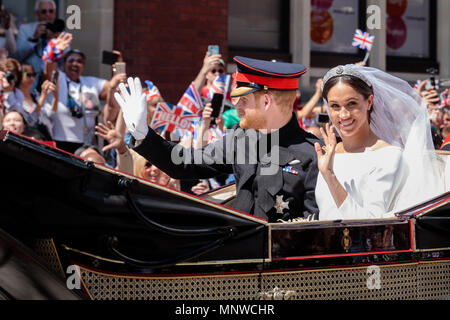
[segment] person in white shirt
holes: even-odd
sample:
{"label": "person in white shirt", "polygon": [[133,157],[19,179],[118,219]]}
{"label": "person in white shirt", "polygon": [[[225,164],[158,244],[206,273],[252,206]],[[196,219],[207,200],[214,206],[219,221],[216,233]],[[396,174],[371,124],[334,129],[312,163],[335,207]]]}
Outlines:
{"label": "person in white shirt", "polygon": [[[407,82],[376,69],[350,65],[335,67],[327,73],[323,82],[323,96],[332,125],[326,124],[326,130],[320,129],[325,142],[324,154],[319,144],[315,144],[318,160],[319,173],[315,194],[318,207],[320,220],[348,220],[392,217],[396,212],[434,197],[444,192],[444,185],[442,177],[439,173],[438,164],[433,146],[427,110],[420,105],[420,98]],[[338,144],[334,128],[343,140]]]}
{"label": "person in white shirt", "polygon": [[[84,68],[86,57],[81,51],[75,49],[68,51],[64,58],[64,71],[59,71],[58,84],[58,103],[56,111],[52,111],[49,102],[44,106],[46,114],[50,119],[52,123],[52,136],[58,148],[65,150],[72,153],[78,148],[84,144],[96,144],[92,140],[95,136],[95,118],[103,112],[104,121],[114,121],[117,116],[119,108],[112,97],[115,89],[120,82],[126,78],[126,74],[116,74],[110,81],[92,76],[82,76]],[[104,109],[101,109],[100,100],[107,100]]]}

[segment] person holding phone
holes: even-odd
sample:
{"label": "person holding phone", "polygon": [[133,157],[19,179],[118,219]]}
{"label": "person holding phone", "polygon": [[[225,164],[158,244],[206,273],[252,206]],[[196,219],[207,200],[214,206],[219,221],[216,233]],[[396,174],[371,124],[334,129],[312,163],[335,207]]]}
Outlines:
{"label": "person holding phone", "polygon": [[[64,59],[64,70],[59,72],[58,83],[58,102],[56,111],[52,111],[49,102],[45,106],[53,125],[52,132],[52,136],[58,148],[65,150],[72,153],[78,148],[84,144],[91,144],[95,145],[99,143],[95,137],[95,124],[99,121],[98,117],[103,113],[103,120],[114,122],[119,110],[115,100],[113,98],[113,93],[117,86],[126,76],[125,74],[116,74],[108,81],[105,79],[89,76],[83,76],[86,57],[84,53],[76,49],[72,49],[65,54]],[[106,100],[106,105],[102,110],[99,100]]]}
{"label": "person holding phone", "polygon": [[202,66],[197,76],[194,81],[197,90],[203,98],[208,98],[208,93],[211,86],[213,82],[219,74],[226,73],[226,66],[221,54],[211,54],[211,52],[207,51],[204,57]]}
{"label": "person holding phone", "polygon": [[[219,140],[200,149],[186,148],[163,139],[147,125],[145,96],[139,79],[128,78],[129,93],[123,84],[119,85],[120,93],[114,94],[123,112],[124,120],[129,131],[135,138],[139,144],[133,149],[174,179],[208,179],[225,173],[234,175],[236,183],[236,196],[233,207],[238,210],[265,219],[270,222],[285,221],[299,218],[310,220],[317,219],[318,211],[314,193],[318,174],[317,159],[314,144],[319,139],[300,128],[292,108],[296,95],[299,77],[306,72],[306,67],[296,64],[258,60],[244,57],[234,57],[238,69],[234,76],[235,84],[231,96],[241,119],[239,124]],[[194,159],[205,159],[200,164]],[[260,150],[257,155],[254,150]]]}
{"label": "person holding phone", "polygon": [[[200,148],[208,144],[216,141],[223,137],[226,130],[224,126],[224,120],[219,116],[215,118],[212,117],[213,112],[212,103],[207,103],[204,108],[202,112],[202,119],[200,125],[196,131],[196,139],[194,143],[194,148]],[[213,118],[215,121],[214,125],[211,123]]]}
{"label": "person holding phone", "polygon": [[36,74],[32,66],[24,63],[22,66],[23,77],[19,87],[24,96],[23,104],[24,116],[30,129],[36,129],[43,135],[46,140],[51,140],[51,130],[49,130],[50,125],[45,113],[41,112],[45,102],[50,93],[53,93],[53,98],[50,102],[53,108],[56,108],[57,100],[57,88],[56,84],[46,80],[42,85],[40,94],[37,90],[31,90],[36,76]]}
{"label": "person holding phone", "polygon": [[[213,143],[221,139],[225,134],[226,129],[224,123],[224,119],[219,115],[214,116],[214,111],[212,103],[207,103],[202,112],[202,119],[200,125],[196,129],[196,138],[193,147],[197,149],[201,148],[210,143]],[[228,181],[234,181],[234,178],[232,174],[224,174],[217,177],[199,180],[201,181],[191,188],[191,192],[197,195],[210,191],[229,183]]]}

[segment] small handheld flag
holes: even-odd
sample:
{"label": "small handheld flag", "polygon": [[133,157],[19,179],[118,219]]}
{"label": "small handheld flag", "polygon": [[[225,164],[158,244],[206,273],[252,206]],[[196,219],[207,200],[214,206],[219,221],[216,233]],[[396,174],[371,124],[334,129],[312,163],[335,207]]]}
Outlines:
{"label": "small handheld flag", "polygon": [[352,46],[360,48],[360,49],[370,51],[374,42],[375,36],[369,33],[361,31],[362,30],[358,29],[355,32],[353,39]]}
{"label": "small handheld flag", "polygon": [[50,63],[55,62],[62,59],[64,54],[65,53],[57,49],[54,40],[50,40],[47,45],[44,49],[43,51],[42,60],[46,61]]}
{"label": "small handheld flag", "polygon": [[419,87],[422,81],[419,79],[418,79],[415,83],[413,88],[415,89],[419,89]]}
{"label": "small handheld flag", "polygon": [[366,63],[369,57],[370,53],[370,51],[374,42],[375,36],[367,32],[364,32],[359,29],[357,29],[354,34],[353,39],[352,46],[357,47],[363,50],[367,50],[364,60],[363,59],[364,64]]}
{"label": "small handheld flag", "polygon": [[440,101],[439,106],[441,107],[450,106],[450,97],[448,93],[444,91],[444,92],[441,93],[440,97]]}
{"label": "small handheld flag", "polygon": [[151,81],[147,80],[143,81],[147,84],[148,90],[149,91],[144,90],[144,92],[146,95],[146,101],[148,102],[153,99],[159,97],[161,97],[161,95],[158,89]]}
{"label": "small handheld flag", "polygon": [[202,102],[201,97],[196,88],[194,82],[192,82],[178,103],[177,106],[194,114],[197,115],[199,111],[203,109],[203,105]]}
{"label": "small handheld flag", "polygon": [[229,82],[230,75],[220,74],[216,78],[211,85],[211,86],[207,95],[210,100],[213,98],[214,93],[222,94],[226,96],[228,90],[227,85]]}

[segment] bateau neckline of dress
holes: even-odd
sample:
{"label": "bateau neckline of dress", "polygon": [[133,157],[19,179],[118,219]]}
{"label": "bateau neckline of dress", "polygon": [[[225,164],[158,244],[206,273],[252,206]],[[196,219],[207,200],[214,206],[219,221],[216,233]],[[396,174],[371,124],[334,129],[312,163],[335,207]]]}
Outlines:
{"label": "bateau neckline of dress", "polygon": [[381,148],[374,150],[374,149],[370,147],[366,147],[364,151],[362,152],[350,152],[340,153],[336,153],[336,155],[349,155],[360,154],[364,154],[370,152],[375,152],[383,150],[390,148],[393,148],[401,150],[402,149],[396,146],[390,145],[389,146],[385,146]]}

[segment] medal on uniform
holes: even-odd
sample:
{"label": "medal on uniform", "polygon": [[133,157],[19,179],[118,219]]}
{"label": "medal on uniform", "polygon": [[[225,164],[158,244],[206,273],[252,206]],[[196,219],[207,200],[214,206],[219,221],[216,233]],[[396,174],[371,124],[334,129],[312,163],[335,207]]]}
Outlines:
{"label": "medal on uniform", "polygon": [[274,206],[275,210],[276,208],[277,213],[283,213],[283,209],[289,209],[289,202],[284,202],[283,199],[283,195],[277,195],[276,198],[276,202]]}
{"label": "medal on uniform", "polygon": [[293,174],[298,175],[298,171],[292,168],[292,166],[287,166],[282,169],[285,172]]}

